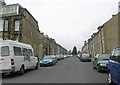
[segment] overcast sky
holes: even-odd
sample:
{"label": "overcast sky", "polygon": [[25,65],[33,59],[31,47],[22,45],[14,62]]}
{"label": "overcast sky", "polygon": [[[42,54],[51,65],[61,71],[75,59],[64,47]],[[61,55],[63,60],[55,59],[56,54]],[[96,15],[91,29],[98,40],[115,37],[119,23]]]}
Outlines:
{"label": "overcast sky", "polygon": [[50,37],[54,38],[56,41],[58,43],[67,49],[72,49],[74,45],[77,46],[78,50],[80,50],[83,45],[85,40],[86,40],[95,32],[97,32],[97,27],[102,25],[106,22],[111,18],[113,14],[117,14],[118,12],[118,1],[120,0],[5,0],[6,3],[9,4],[19,3],[21,5],[25,8],[27,8],[29,11],[35,18],[38,22],[40,31],[45,33],[46,34]]}

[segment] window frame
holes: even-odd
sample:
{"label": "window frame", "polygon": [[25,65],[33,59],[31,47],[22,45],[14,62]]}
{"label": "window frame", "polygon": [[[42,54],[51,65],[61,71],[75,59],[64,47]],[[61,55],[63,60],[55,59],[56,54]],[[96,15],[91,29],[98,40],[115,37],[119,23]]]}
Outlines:
{"label": "window frame", "polygon": [[4,23],[3,28],[4,26],[3,31],[8,31],[9,29],[8,30],[9,26],[9,21],[8,20],[4,20]]}
{"label": "window frame", "polygon": [[14,21],[15,25],[14,31],[17,32],[20,30],[20,20],[16,20]]}
{"label": "window frame", "polygon": [[1,21],[0,26],[0,32],[3,32],[4,24],[4,19],[0,19],[0,23]]}

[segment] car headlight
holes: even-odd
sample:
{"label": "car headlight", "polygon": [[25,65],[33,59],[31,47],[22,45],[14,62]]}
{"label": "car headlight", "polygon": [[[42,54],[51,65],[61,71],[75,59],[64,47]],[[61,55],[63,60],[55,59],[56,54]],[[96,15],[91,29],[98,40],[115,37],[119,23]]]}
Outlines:
{"label": "car headlight", "polygon": [[100,66],[108,66],[105,64],[100,64]]}
{"label": "car headlight", "polygon": [[52,60],[49,60],[49,62],[52,62]]}
{"label": "car headlight", "polygon": [[42,61],[39,62],[42,63]]}

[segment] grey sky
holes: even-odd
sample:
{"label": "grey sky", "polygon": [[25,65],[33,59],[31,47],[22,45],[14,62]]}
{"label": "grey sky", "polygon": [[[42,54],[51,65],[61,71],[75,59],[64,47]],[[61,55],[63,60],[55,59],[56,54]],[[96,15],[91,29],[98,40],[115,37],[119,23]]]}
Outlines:
{"label": "grey sky", "polygon": [[22,5],[25,9],[26,7],[35,18],[38,22],[39,24],[40,31],[45,33],[46,34],[50,37],[54,38],[56,41],[56,42],[60,44],[67,49],[72,49],[74,45],[76,45],[79,51],[83,45],[84,41],[88,39],[94,32],[97,32],[97,27],[102,25],[111,18],[113,14],[117,14],[118,12],[118,1],[120,0],[6,0],[4,1],[8,4],[20,3],[18,4]]}

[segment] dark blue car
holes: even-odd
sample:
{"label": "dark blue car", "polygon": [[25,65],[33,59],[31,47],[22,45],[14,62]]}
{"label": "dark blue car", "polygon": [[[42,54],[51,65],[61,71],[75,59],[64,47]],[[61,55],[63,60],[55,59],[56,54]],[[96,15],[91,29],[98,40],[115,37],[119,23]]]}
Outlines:
{"label": "dark blue car", "polygon": [[120,85],[120,48],[116,48],[112,51],[109,62],[108,63],[108,80],[109,84],[113,84]]}

